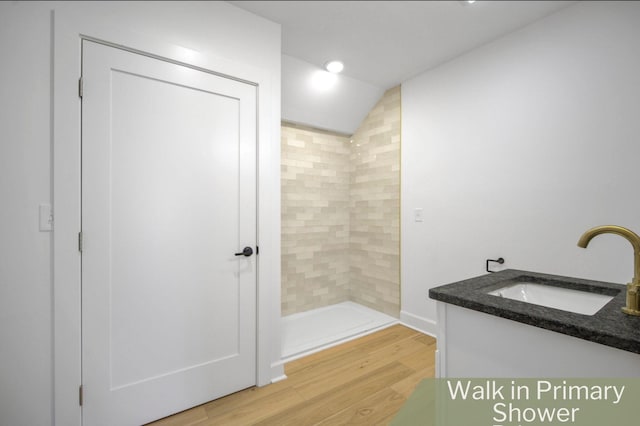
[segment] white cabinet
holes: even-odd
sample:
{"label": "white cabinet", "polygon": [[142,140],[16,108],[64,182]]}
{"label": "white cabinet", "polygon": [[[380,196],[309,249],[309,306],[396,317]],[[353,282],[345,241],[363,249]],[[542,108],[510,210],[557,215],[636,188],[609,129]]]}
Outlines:
{"label": "white cabinet", "polygon": [[436,356],[436,377],[640,377],[640,354],[633,353],[544,329],[438,301],[438,348]]}

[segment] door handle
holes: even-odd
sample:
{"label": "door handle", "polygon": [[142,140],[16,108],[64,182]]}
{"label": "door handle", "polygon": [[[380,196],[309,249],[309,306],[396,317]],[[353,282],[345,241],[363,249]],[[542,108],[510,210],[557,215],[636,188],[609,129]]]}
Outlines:
{"label": "door handle", "polygon": [[242,256],[240,255],[247,257],[251,256],[253,253],[253,249],[250,247],[248,246],[244,248],[242,252],[238,253],[235,253],[235,256]]}

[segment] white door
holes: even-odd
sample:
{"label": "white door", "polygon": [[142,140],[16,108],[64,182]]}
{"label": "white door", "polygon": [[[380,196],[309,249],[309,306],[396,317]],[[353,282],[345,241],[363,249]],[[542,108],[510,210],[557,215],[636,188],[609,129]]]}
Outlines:
{"label": "white door", "polygon": [[256,90],[255,86],[195,69],[92,42],[83,41],[82,156],[82,329],[83,425],[139,425],[256,384],[256,256],[234,255],[247,246],[256,251]]}

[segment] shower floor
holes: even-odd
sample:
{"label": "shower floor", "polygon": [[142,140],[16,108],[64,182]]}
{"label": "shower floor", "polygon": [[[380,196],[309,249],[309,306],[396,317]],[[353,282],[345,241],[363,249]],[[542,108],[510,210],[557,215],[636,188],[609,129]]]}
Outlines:
{"label": "shower floor", "polygon": [[397,323],[398,319],[352,302],[344,302],[337,304],[290,315],[282,318],[282,357],[284,362],[290,361],[373,332]]}

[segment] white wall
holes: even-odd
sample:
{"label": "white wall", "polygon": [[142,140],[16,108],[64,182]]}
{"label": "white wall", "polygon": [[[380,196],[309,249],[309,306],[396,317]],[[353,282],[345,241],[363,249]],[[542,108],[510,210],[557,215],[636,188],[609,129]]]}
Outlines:
{"label": "white wall", "polygon": [[49,100],[50,90],[49,15],[45,9],[36,5],[15,5],[3,1],[0,5],[0,55],[3,59],[0,69],[0,336],[0,425],[43,425],[51,423],[52,401],[52,342],[51,233],[38,233],[38,203],[50,201],[51,175],[50,160],[50,115]]}
{"label": "white wall", "polygon": [[[260,70],[271,76],[272,93],[259,101],[269,103],[273,116],[261,118],[261,125],[270,127],[275,151],[262,153],[277,159],[271,174],[271,185],[279,188],[280,60],[280,29],[277,25],[222,2],[0,2],[0,56],[2,60],[0,71],[0,210],[0,357],[0,426],[36,426],[53,424],[53,331],[52,234],[38,232],[38,204],[53,202],[52,163],[52,10],[108,25],[115,22],[132,33],[156,42],[182,46],[187,49]],[[279,210],[275,207],[269,207],[273,213],[272,228],[279,228]],[[278,240],[271,246],[279,250],[279,229],[273,229],[270,237]],[[276,190],[268,205],[280,206],[279,196]],[[279,295],[279,279],[266,283]],[[274,274],[279,274],[279,262],[274,268]],[[274,255],[279,261],[279,252]]]}
{"label": "white wall", "polygon": [[282,116],[283,120],[294,123],[337,132],[351,136],[358,128],[369,112],[384,93],[383,89],[343,75],[330,74],[314,65],[286,55],[282,55]]}
{"label": "white wall", "polygon": [[[485,258],[505,257],[505,267],[624,283],[633,278],[632,249],[628,242],[616,236],[598,236],[585,251],[575,244],[586,229],[601,224],[619,224],[640,233],[640,207],[638,165],[640,154],[640,56],[637,49],[640,38],[640,2],[581,2],[419,76],[403,84],[402,175],[402,318],[434,333],[435,305],[427,296],[429,288],[485,273]],[[424,222],[414,222],[413,211],[424,207]]]}

